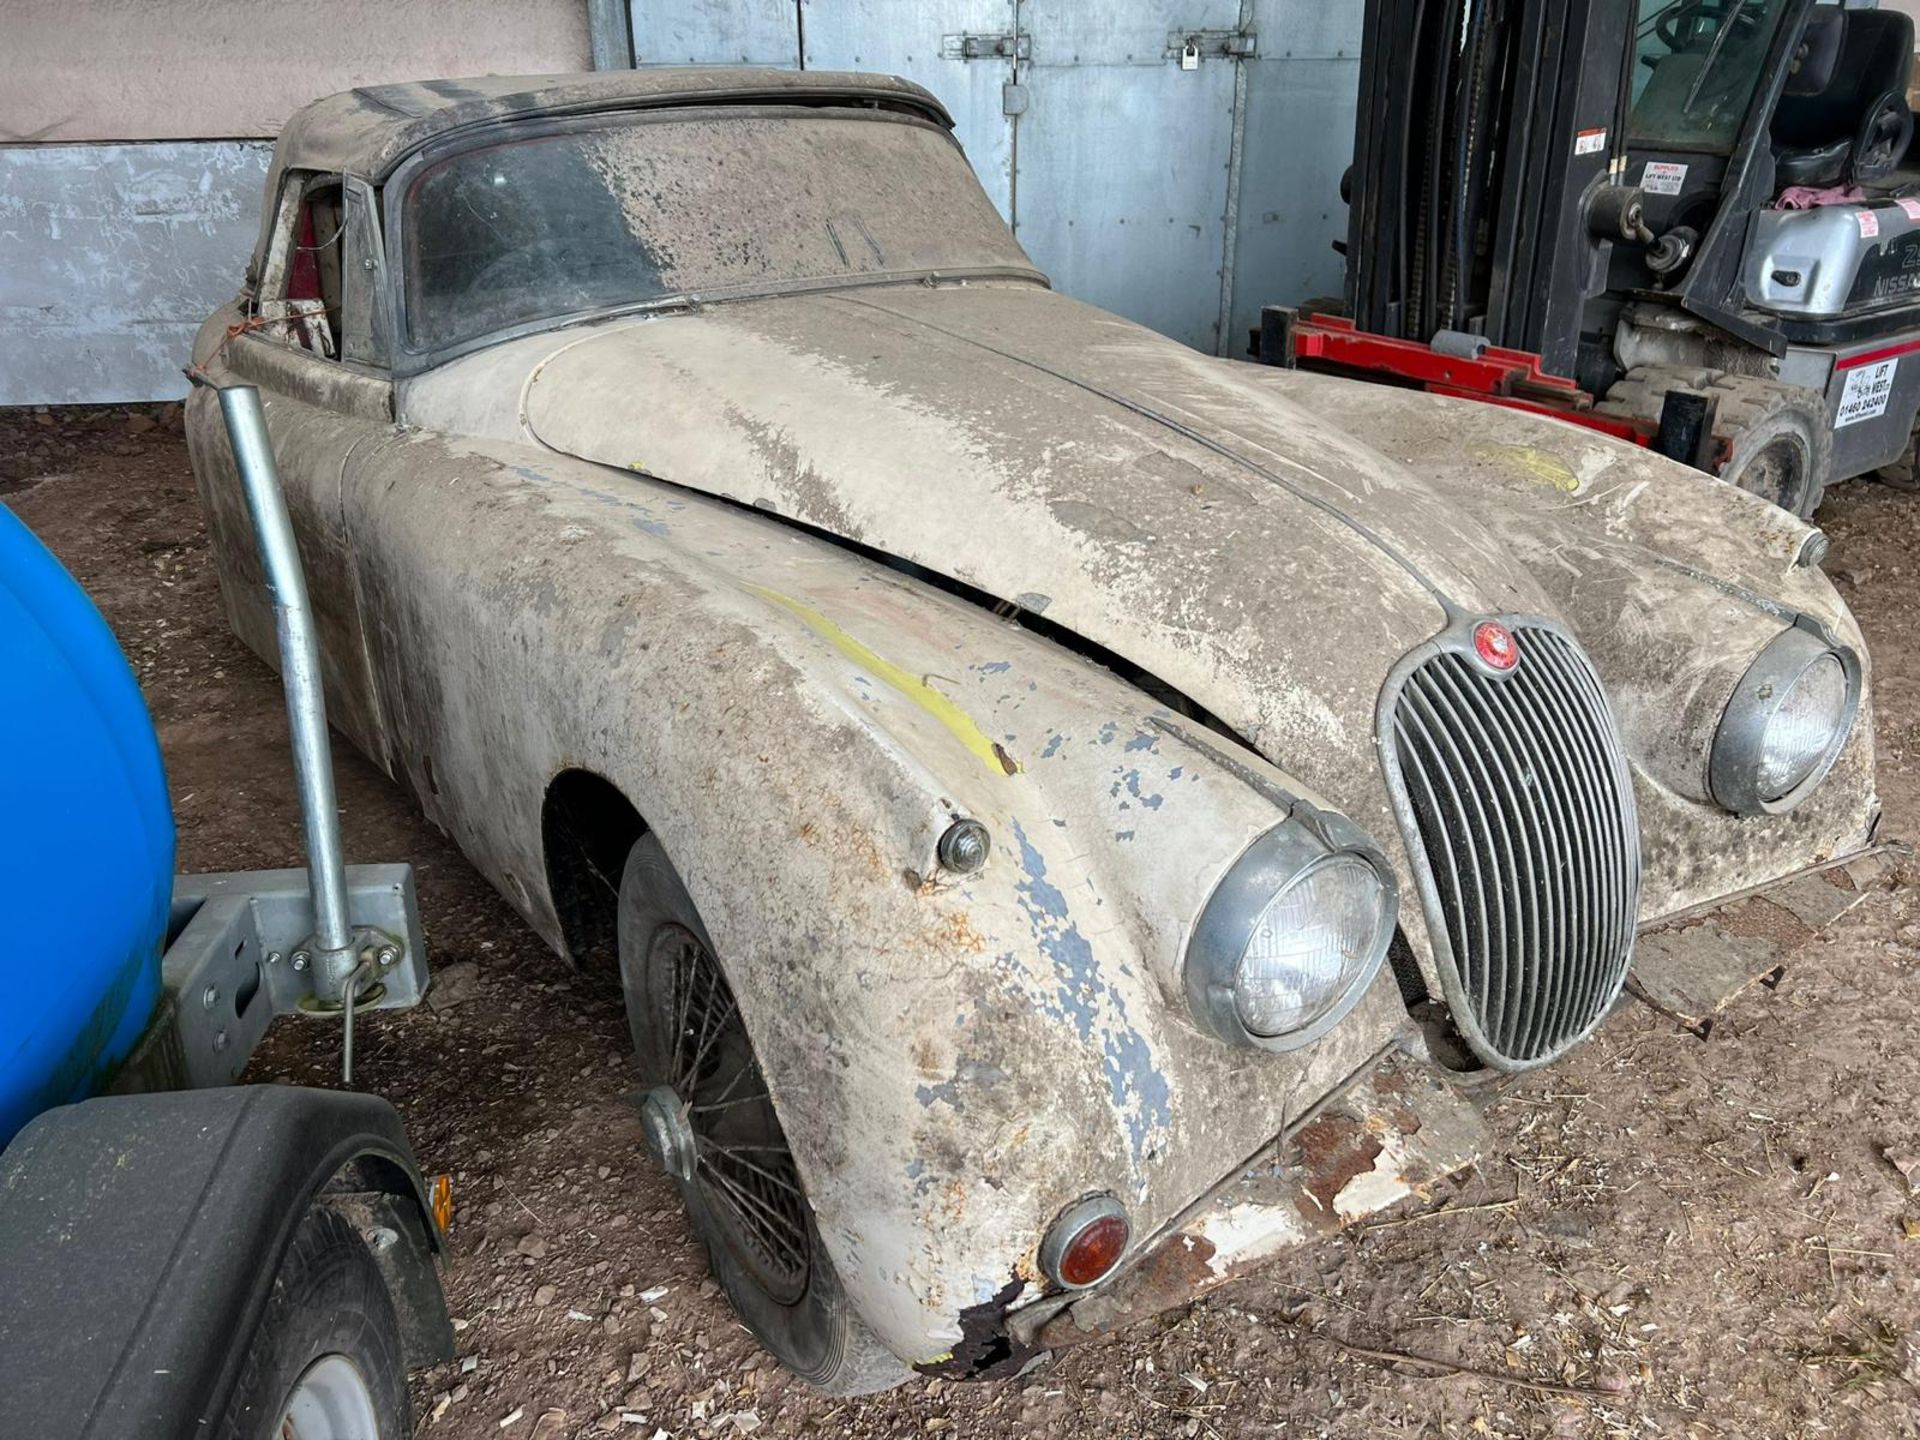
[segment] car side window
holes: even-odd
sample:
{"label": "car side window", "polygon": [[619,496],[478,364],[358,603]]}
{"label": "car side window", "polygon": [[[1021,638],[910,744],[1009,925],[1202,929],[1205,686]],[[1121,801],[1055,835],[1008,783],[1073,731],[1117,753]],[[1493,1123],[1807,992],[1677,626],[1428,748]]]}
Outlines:
{"label": "car side window", "polygon": [[263,335],[330,361],[341,358],[340,335],[347,213],[343,186],[337,177],[290,175],[283,186],[272,244],[257,293],[255,310]]}

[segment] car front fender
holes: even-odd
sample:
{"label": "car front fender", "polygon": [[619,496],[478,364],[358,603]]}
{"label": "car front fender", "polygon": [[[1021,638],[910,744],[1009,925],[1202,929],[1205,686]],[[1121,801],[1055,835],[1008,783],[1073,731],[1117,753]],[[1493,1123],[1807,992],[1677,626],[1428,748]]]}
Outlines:
{"label": "car front fender", "polygon": [[[1308,790],[1088,660],[973,605],[749,511],[593,465],[524,449],[397,434],[357,451],[345,483],[362,606],[394,763],[431,813],[549,941],[561,938],[540,846],[543,792],[557,772],[584,768],[612,782],[660,837],[722,953],[836,1268],[867,1323],[907,1362],[979,1370],[996,1357],[983,1319],[1038,1291],[1037,1244],[1061,1208],[1093,1191],[1121,1198],[1142,1241],[1386,1044],[1406,1019],[1390,976],[1380,975],[1348,1019],[1312,1048],[1281,1056],[1238,1050],[1198,1033],[1179,998],[1179,962],[1192,921],[1227,865]],[[986,823],[995,849],[983,872],[955,877],[936,861],[939,835],[960,815]]]}

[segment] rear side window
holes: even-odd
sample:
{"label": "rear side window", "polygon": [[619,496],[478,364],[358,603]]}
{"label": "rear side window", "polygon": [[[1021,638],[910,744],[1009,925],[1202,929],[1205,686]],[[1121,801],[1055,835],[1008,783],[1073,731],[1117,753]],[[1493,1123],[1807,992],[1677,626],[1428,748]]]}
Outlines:
{"label": "rear side window", "polygon": [[266,333],[294,347],[330,359],[340,359],[341,306],[346,215],[342,185],[334,181],[295,182],[286,185],[276,242],[258,297],[258,313],[262,318],[284,322],[266,327]]}

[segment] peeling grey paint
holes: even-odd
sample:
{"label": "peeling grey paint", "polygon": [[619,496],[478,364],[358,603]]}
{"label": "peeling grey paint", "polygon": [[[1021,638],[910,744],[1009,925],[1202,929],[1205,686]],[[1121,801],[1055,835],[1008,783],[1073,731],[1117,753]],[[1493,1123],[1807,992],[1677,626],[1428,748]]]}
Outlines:
{"label": "peeling grey paint", "polygon": [[271,145],[257,142],[185,142],[0,148],[0,405],[123,402],[180,398],[187,391],[183,371],[198,327],[238,286],[258,225]]}

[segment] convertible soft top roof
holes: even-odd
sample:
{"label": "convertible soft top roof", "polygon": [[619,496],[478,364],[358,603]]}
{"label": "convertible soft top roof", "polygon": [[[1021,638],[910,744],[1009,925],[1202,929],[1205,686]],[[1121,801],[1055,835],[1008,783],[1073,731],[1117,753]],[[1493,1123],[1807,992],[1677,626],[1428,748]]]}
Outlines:
{"label": "convertible soft top roof", "polygon": [[280,132],[274,170],[303,169],[355,175],[379,182],[420,145],[453,129],[521,114],[580,113],[647,107],[763,101],[771,103],[883,103],[917,111],[949,128],[953,122],[938,100],[923,88],[897,77],[862,73],[726,67],[667,67],[587,73],[430,80],[364,87],[320,99],[295,113]]}
{"label": "convertible soft top roof", "polygon": [[316,100],[293,114],[281,130],[268,177],[260,234],[246,274],[249,291],[257,281],[271,240],[282,176],[288,169],[351,175],[379,184],[413,152],[436,137],[469,126],[518,116],[585,114],[643,108],[752,103],[889,105],[920,114],[950,129],[952,117],[928,90],[898,77],[879,74],[742,67],[661,67],[640,70],[428,80],[358,88]]}

